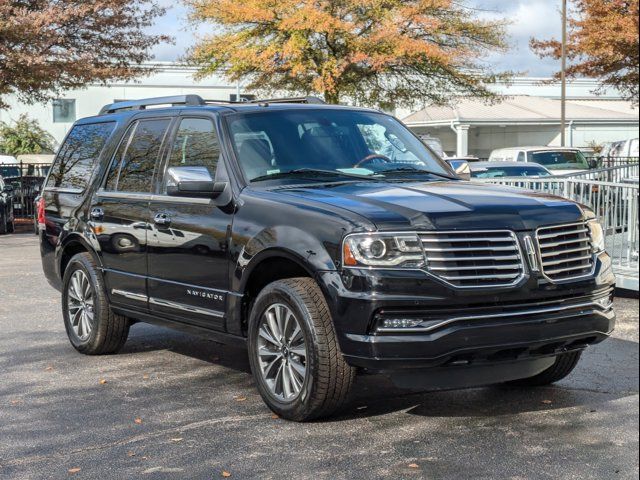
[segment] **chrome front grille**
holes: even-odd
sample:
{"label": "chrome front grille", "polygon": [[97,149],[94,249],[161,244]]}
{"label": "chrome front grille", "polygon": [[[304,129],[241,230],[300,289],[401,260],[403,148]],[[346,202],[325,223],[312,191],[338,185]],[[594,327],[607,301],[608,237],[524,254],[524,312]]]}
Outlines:
{"label": "chrome front grille", "polygon": [[593,272],[594,262],[588,228],[585,223],[572,224],[544,227],[537,230],[536,237],[539,246],[542,272],[549,280],[554,281],[569,280],[589,275]]}
{"label": "chrome front grille", "polygon": [[456,287],[478,288],[485,287],[508,286],[517,283],[524,274],[524,267],[521,253],[515,234],[510,231],[452,231],[450,232],[436,232],[420,233],[420,237],[427,262],[427,269],[431,274]]}

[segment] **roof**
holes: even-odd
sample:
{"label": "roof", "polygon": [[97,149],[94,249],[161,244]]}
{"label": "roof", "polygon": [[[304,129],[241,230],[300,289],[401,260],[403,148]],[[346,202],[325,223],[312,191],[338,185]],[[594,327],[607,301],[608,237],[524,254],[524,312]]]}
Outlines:
{"label": "roof", "polygon": [[[506,97],[499,103],[493,105],[484,103],[480,100],[467,98],[460,99],[454,106],[429,106],[404,118],[403,122],[410,126],[415,126],[455,122],[464,123],[519,123],[558,122],[560,118],[561,102],[557,99],[521,95]],[[621,100],[601,100],[593,99],[587,100],[573,99],[567,101],[567,120],[590,122],[607,121],[626,121],[638,124],[639,110],[629,102]]]}
{"label": "roof", "polygon": [[580,148],[574,147],[548,146],[524,146],[520,147],[509,147],[496,149],[491,153],[503,152],[526,151],[526,152],[533,151],[581,151]]}
{"label": "roof", "polygon": [[242,112],[282,110],[353,110],[380,113],[380,111],[374,109],[352,106],[330,104],[302,103],[278,103],[277,101],[259,102],[247,102],[231,103],[211,101],[207,100],[207,103],[202,105],[181,105],[158,107],[139,109],[123,109],[114,111],[104,110],[111,105],[103,106],[103,113],[88,117],[80,118],[76,124],[91,123],[98,121],[111,121],[115,118],[122,117],[127,117],[144,112],[165,113],[183,110],[195,111],[200,110],[211,111]]}
{"label": "roof", "polygon": [[485,161],[481,162],[474,162],[468,163],[472,169],[477,168],[487,168],[514,167],[524,167],[522,168],[538,167],[541,169],[546,170],[546,167],[536,163],[532,162],[501,161]]}

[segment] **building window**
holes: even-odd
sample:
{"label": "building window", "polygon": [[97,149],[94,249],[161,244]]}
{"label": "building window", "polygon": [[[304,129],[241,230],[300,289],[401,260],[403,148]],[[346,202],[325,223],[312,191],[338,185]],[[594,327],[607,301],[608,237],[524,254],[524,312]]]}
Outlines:
{"label": "building window", "polygon": [[53,101],[53,123],[72,123],[76,121],[76,116],[75,99],[57,99]]}

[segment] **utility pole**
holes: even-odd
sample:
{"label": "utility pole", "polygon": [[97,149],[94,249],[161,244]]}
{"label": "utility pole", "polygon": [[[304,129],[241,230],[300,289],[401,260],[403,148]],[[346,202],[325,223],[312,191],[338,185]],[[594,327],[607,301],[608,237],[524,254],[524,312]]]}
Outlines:
{"label": "utility pole", "polygon": [[562,0],[562,34],[561,57],[561,119],[560,123],[561,133],[561,146],[565,147],[566,141],[566,74],[567,40],[567,0]]}

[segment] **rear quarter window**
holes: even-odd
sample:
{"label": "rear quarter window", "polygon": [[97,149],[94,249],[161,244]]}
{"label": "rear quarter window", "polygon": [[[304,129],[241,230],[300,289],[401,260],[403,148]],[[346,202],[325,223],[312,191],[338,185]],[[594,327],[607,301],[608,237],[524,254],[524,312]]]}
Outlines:
{"label": "rear quarter window", "polygon": [[84,190],[89,182],[96,167],[101,153],[115,128],[115,122],[104,122],[106,123],[86,124],[74,126],[61,147],[51,168],[46,187],[75,190]]}

